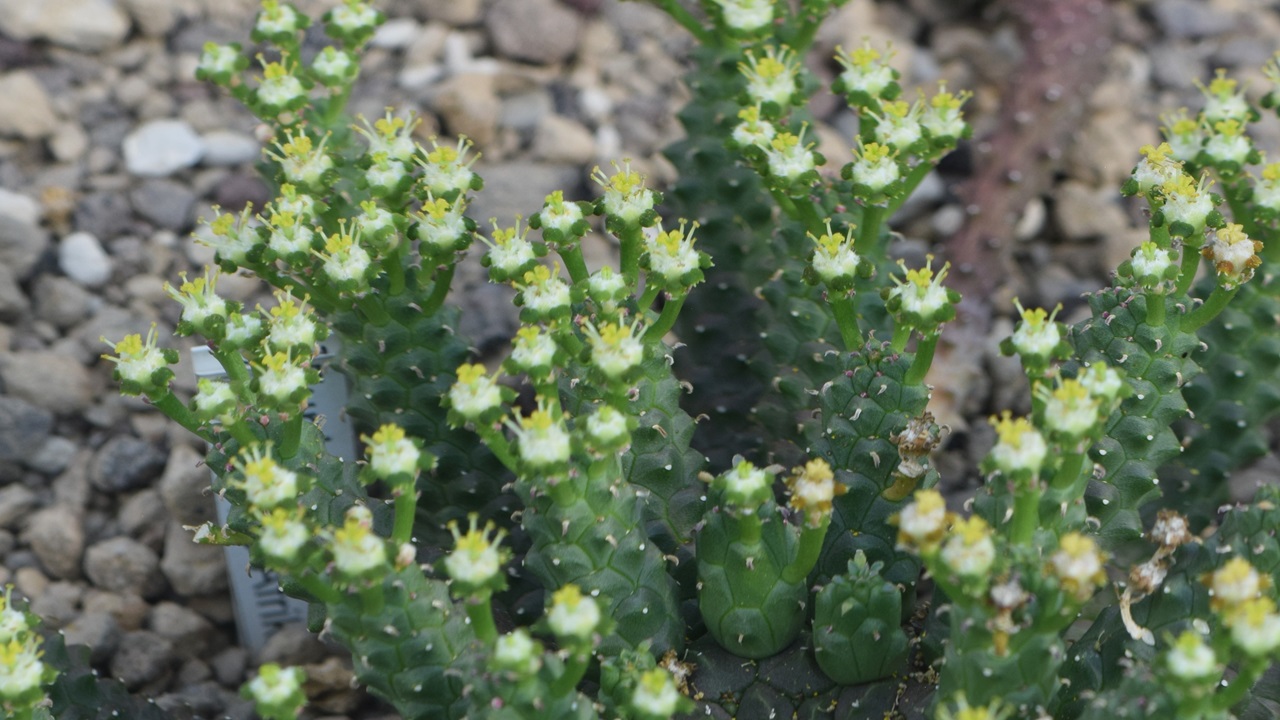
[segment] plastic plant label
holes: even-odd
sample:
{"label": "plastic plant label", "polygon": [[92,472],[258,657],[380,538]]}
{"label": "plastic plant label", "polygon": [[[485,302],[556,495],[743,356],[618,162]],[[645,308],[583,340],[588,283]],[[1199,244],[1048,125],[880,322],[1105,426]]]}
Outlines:
{"label": "plastic plant label", "polygon": [[[278,575],[251,567],[248,548],[228,545],[225,550],[239,639],[243,646],[255,652],[261,649],[269,638],[283,625],[307,622],[308,604],[284,594],[279,587]],[[314,361],[321,372],[321,381],[311,387],[312,395],[305,416],[310,422],[323,415],[326,450],[339,458],[354,458],[356,453],[355,431],[344,411],[348,391],[346,378],[340,372],[325,373],[325,364],[336,356],[337,344],[331,339],[321,344],[321,351]],[[191,358],[196,378],[223,379],[227,376],[222,366],[206,347],[198,346],[192,349]],[[223,498],[215,496],[218,521],[225,524],[231,505]]]}

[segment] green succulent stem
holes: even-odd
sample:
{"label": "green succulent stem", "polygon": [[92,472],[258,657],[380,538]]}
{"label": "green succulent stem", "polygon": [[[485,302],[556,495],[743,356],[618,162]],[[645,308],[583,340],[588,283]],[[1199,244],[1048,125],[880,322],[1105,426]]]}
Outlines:
{"label": "green succulent stem", "polygon": [[296,410],[284,423],[282,431],[281,443],[278,452],[279,456],[286,461],[297,455],[300,444],[304,419],[301,410]]}
{"label": "green succulent stem", "polygon": [[486,590],[484,593],[475,595],[466,599],[464,604],[467,615],[471,622],[472,629],[478,639],[487,644],[491,644],[496,641],[498,635],[491,605],[490,593]]}
{"label": "green succulent stem", "polygon": [[1184,332],[1193,333],[1200,329],[1224,310],[1230,301],[1239,291],[1240,285],[1238,284],[1229,290],[1220,285],[1216,286],[1204,303],[1184,316],[1181,328]]}
{"label": "green succulent stem", "polygon": [[846,293],[840,293],[828,298],[835,318],[840,330],[842,342],[846,350],[855,351],[863,346],[860,324],[859,326],[856,306],[852,298]]}
{"label": "green succulent stem", "polygon": [[864,207],[855,245],[855,251],[863,255],[873,255],[873,251],[879,240],[882,223],[888,212],[888,208],[880,205],[869,205]]}
{"label": "green succulent stem", "polygon": [[1166,321],[1165,302],[1165,295],[1158,290],[1148,290],[1145,294],[1147,315],[1146,319],[1148,324],[1154,326],[1160,326],[1164,325]]}
{"label": "green succulent stem", "polygon": [[642,311],[646,311],[650,309],[661,291],[661,287],[655,283],[648,283],[644,292],[639,301],[638,306]]}
{"label": "green succulent stem", "polygon": [[770,189],[771,194],[779,206],[788,217],[803,224],[807,231],[817,234],[824,229],[824,223],[811,199],[805,198],[794,198],[777,189]]}
{"label": "green succulent stem", "polygon": [[1069,489],[1080,477],[1087,455],[1086,451],[1074,450],[1064,454],[1062,461],[1050,482],[1050,487],[1056,490],[1062,490]]}
{"label": "green succulent stem", "polygon": [[590,662],[591,654],[588,650],[580,648],[571,648],[566,658],[563,673],[552,683],[550,688],[552,696],[561,697],[575,690],[585,674]]}
{"label": "green succulent stem", "polygon": [[755,545],[760,543],[762,532],[762,524],[759,515],[759,510],[750,514],[744,513],[735,516],[740,541],[744,544],[749,545]]}
{"label": "green succulent stem", "polygon": [[326,129],[333,130],[342,118],[354,85],[355,77],[344,83],[339,91],[332,94],[326,103],[325,110],[322,120],[323,125]]}
{"label": "green succulent stem", "polygon": [[699,43],[708,46],[717,45],[715,35],[707,30],[700,21],[677,0],[656,0],[655,4],[669,15],[699,41]]}
{"label": "green succulent stem", "polygon": [[923,381],[931,366],[935,353],[940,334],[936,330],[922,336],[917,344],[914,358],[910,367],[904,378],[904,383],[911,384],[917,384]]}
{"label": "green succulent stem", "polygon": [[520,465],[512,453],[511,444],[505,435],[496,427],[492,425],[476,425],[475,430],[495,457],[511,472],[518,472]]}
{"label": "green succulent stem", "polygon": [[629,224],[622,233],[618,236],[620,244],[620,269],[622,274],[633,287],[636,283],[639,275],[639,263],[644,247],[643,231],[639,224]]}
{"label": "green succulent stem", "polygon": [[388,291],[390,295],[395,296],[403,295],[405,288],[404,255],[406,245],[400,242],[383,260],[382,265],[388,279]]}
{"label": "green succulent stem", "polygon": [[674,325],[684,304],[688,293],[683,293],[678,296],[670,297],[664,305],[660,315],[656,321],[646,329],[644,336],[647,340],[660,341]]}
{"label": "green succulent stem", "polygon": [[431,293],[422,305],[423,314],[430,315],[434,314],[442,307],[449,292],[456,268],[456,263],[449,263],[438,268],[434,278],[433,287]]}
{"label": "green succulent stem", "polygon": [[304,573],[289,578],[296,582],[314,598],[327,605],[332,605],[341,602],[343,594],[318,576],[314,574]]}
{"label": "green succulent stem", "polygon": [[912,330],[911,326],[904,323],[896,323],[890,343],[891,349],[896,353],[901,353],[905,350],[911,335]]}
{"label": "green succulent stem", "polygon": [[807,522],[803,524],[799,540],[797,555],[784,569],[782,575],[783,581],[789,584],[799,583],[807,577],[815,566],[820,556],[822,548],[830,523],[830,516],[826,515],[819,526],[810,526]]}
{"label": "green succulent stem", "polygon": [[257,443],[258,439],[249,425],[242,418],[237,418],[234,422],[221,426],[226,429],[242,448],[251,446]]}
{"label": "green succulent stem", "polygon": [[1224,686],[1220,687],[1213,695],[1213,705],[1220,711],[1226,711],[1243,701],[1257,681],[1270,665],[1268,659],[1249,659],[1242,663],[1235,677]]}
{"label": "green succulent stem", "polygon": [[1163,249],[1168,249],[1170,245],[1170,240],[1169,229],[1167,223],[1162,223],[1158,225],[1151,223],[1149,226],[1149,239],[1159,247]]}
{"label": "green succulent stem", "polygon": [[1175,289],[1174,294],[1179,297],[1187,295],[1194,281],[1200,262],[1200,256],[1196,248],[1191,247],[1184,241],[1181,260],[1180,272]]}
{"label": "green succulent stem", "polygon": [[573,284],[578,285],[587,282],[590,274],[581,249],[580,243],[575,242],[565,247],[557,247],[558,254],[564,262]]}
{"label": "green succulent stem", "polygon": [[168,391],[158,398],[149,398],[154,406],[158,408],[167,416],[195,435],[207,441],[211,439],[209,431],[195,414],[172,393]]}
{"label": "green succulent stem", "polygon": [[1012,522],[1010,533],[1010,543],[1017,545],[1023,545],[1028,544],[1033,540],[1035,531],[1040,522],[1039,505],[1042,492],[1037,479],[1031,478],[1024,482],[1017,482],[1016,486]]}
{"label": "green succulent stem", "polygon": [[368,616],[375,616],[382,612],[385,604],[385,596],[379,580],[368,584],[359,590],[359,594],[363,611]]}
{"label": "green succulent stem", "polygon": [[901,190],[888,204],[887,212],[888,216],[896,213],[928,174],[936,165],[936,159],[921,159],[908,173],[904,180]]}
{"label": "green succulent stem", "polygon": [[215,347],[210,349],[213,356],[222,367],[227,376],[234,394],[238,397],[246,397],[250,380],[249,372],[243,356],[237,351],[221,350]]}
{"label": "green succulent stem", "polygon": [[377,327],[385,327],[391,320],[390,316],[383,304],[382,300],[378,296],[372,292],[368,292],[356,299],[356,305],[360,311],[368,321]]}
{"label": "green succulent stem", "polygon": [[417,506],[418,493],[414,492],[412,485],[399,489],[394,499],[394,518],[392,540],[398,546],[411,541],[414,522]]}
{"label": "green succulent stem", "polygon": [[314,308],[327,314],[337,309],[339,303],[336,294],[330,289],[315,285],[294,277],[282,275],[275,267],[261,263],[248,268],[255,274],[267,281],[271,286],[285,290],[297,297],[306,297]]}

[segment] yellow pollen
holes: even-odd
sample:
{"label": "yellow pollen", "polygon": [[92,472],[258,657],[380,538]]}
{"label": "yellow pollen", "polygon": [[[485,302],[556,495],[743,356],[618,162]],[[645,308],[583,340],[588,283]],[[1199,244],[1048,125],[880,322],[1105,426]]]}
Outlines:
{"label": "yellow pollen", "polygon": [[954,531],[966,546],[972,546],[989,536],[989,527],[985,521],[980,517],[975,515],[958,521],[953,528]]}
{"label": "yellow pollen", "polygon": [[583,600],[583,596],[577,585],[569,584],[562,587],[552,595],[552,604],[563,606],[571,610],[577,608]]}
{"label": "yellow pollen", "polygon": [[458,153],[454,148],[447,146],[442,146],[434,149],[427,157],[428,161],[434,164],[441,165],[451,164],[457,161],[458,157]]}
{"label": "yellow pollen", "polygon": [[1081,558],[1096,553],[1096,546],[1093,540],[1077,532],[1069,532],[1060,538],[1060,549],[1072,558]]}
{"label": "yellow pollen", "polygon": [[928,515],[945,508],[945,502],[941,494],[934,490],[918,490],[914,496],[914,503],[916,507],[916,511],[918,515]]}
{"label": "yellow pollen", "polygon": [[278,352],[268,356],[263,359],[263,365],[270,370],[277,372],[283,371],[286,367],[290,365],[291,358],[284,352]]}
{"label": "yellow pollen", "polygon": [[771,145],[774,150],[780,152],[784,152],[799,145],[799,138],[795,135],[788,132],[782,132],[771,141]]}
{"label": "yellow pollen", "polygon": [[548,430],[555,424],[549,412],[543,409],[539,408],[523,419],[521,423],[522,427],[529,430],[544,431]]}
{"label": "yellow pollen", "polygon": [[989,420],[997,433],[1000,443],[1017,449],[1021,449],[1023,439],[1029,434],[1035,432],[1034,428],[1026,417],[1012,418],[1010,411],[1006,410],[999,419],[993,416]]}
{"label": "yellow pollen", "polygon": [[551,270],[544,265],[539,265],[531,270],[526,272],[524,276],[524,281],[526,285],[532,285],[545,283],[549,281],[551,277]]}
{"label": "yellow pollen", "polygon": [[399,426],[392,424],[384,424],[379,429],[372,437],[373,444],[391,444],[398,443],[406,439],[405,431]]}
{"label": "yellow pollen", "polygon": [[210,223],[210,229],[213,234],[218,237],[223,237],[229,234],[233,226],[235,219],[231,214],[223,214],[218,216],[215,220]]}
{"label": "yellow pollen", "polygon": [[443,219],[449,212],[451,208],[450,204],[442,198],[437,198],[429,202],[423,204],[423,209],[425,213],[434,219],[439,220]]}
{"label": "yellow pollen", "polygon": [[1149,144],[1141,146],[1140,153],[1152,163],[1162,163],[1172,155],[1172,147],[1166,142],[1162,142],[1155,147]]}
{"label": "yellow pollen", "polygon": [[1052,394],[1053,398],[1068,404],[1073,401],[1082,401],[1088,399],[1089,395],[1087,388],[1076,379],[1068,379],[1061,382],[1061,386],[1054,390]]}
{"label": "yellow pollen", "polygon": [[457,370],[457,378],[459,383],[463,385],[469,385],[473,384],[486,375],[486,370],[484,366],[479,364],[463,364]]}

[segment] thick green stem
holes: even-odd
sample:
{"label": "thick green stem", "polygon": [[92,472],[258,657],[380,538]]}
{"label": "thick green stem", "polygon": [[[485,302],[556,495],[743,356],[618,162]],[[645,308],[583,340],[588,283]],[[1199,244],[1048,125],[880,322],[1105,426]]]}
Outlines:
{"label": "thick green stem", "polygon": [[1201,259],[1198,249],[1190,246],[1184,242],[1182,249],[1182,254],[1180,271],[1175,290],[1175,297],[1185,296],[1189,291],[1194,281]]}
{"label": "thick green stem", "polygon": [[749,545],[755,545],[759,544],[762,532],[761,521],[757,512],[748,515],[744,513],[735,518],[737,521],[736,526],[739,532],[737,539],[744,544]]}
{"label": "thick green stem", "polygon": [[649,283],[646,288],[639,302],[638,306],[641,312],[649,311],[661,291],[660,286],[655,283]]}
{"label": "thick green stem", "polygon": [[855,251],[866,256],[874,256],[873,249],[878,243],[883,221],[886,216],[886,208],[874,205],[869,205],[864,208],[857,238],[855,242]]}
{"label": "thick green stem", "polygon": [[290,578],[308,592],[314,598],[327,605],[333,605],[339,603],[342,599],[342,593],[314,574],[301,574]]}
{"label": "thick green stem", "polygon": [[208,430],[195,414],[171,392],[167,392],[164,396],[154,399],[149,398],[155,407],[184,428],[206,441],[210,440],[211,436]]}
{"label": "thick green stem", "polygon": [[550,688],[553,697],[562,697],[575,689],[586,673],[591,657],[589,650],[582,649],[578,650],[570,650],[566,658],[563,674],[553,682]]}
{"label": "thick green stem", "polygon": [[627,226],[625,231],[619,236],[620,248],[620,270],[630,285],[634,287],[638,279],[639,271],[639,263],[644,247],[643,229],[637,225]]}
{"label": "thick green stem", "polygon": [[441,308],[449,292],[456,268],[456,262],[439,267],[433,281],[432,291],[422,306],[423,315],[432,315]]}
{"label": "thick green stem", "polygon": [[858,321],[857,310],[853,300],[847,293],[837,293],[834,297],[829,295],[828,299],[832,308],[834,317],[839,327],[843,344],[848,351],[856,351],[862,347],[862,340],[861,329]]}
{"label": "thick green stem", "polygon": [[783,581],[792,584],[801,582],[809,575],[818,561],[830,522],[829,514],[818,527],[809,526],[806,522],[802,528],[796,558],[783,569],[782,577]]}
{"label": "thick green stem", "polygon": [[1225,687],[1221,687],[1213,696],[1213,704],[1220,711],[1228,710],[1243,701],[1247,694],[1270,664],[1267,660],[1250,659],[1242,663],[1236,676]]}
{"label": "thick green stem", "polygon": [[390,316],[385,308],[381,299],[371,291],[356,299],[356,305],[361,312],[369,322],[378,327],[385,327],[390,321]]}
{"label": "thick green stem", "polygon": [[399,488],[394,500],[394,518],[392,538],[397,547],[411,541],[417,505],[417,495],[411,482],[405,487]]}
{"label": "thick green stem", "polygon": [[221,366],[228,377],[232,391],[239,398],[247,397],[250,378],[248,368],[243,357],[239,351],[229,351],[211,348],[211,353]]}
{"label": "thick green stem", "polygon": [[405,271],[404,264],[406,243],[401,243],[383,258],[382,267],[388,278],[388,293],[393,296],[398,296],[404,294],[405,284]]}
{"label": "thick green stem", "polygon": [[223,426],[239,444],[243,448],[252,446],[258,443],[258,438],[251,428],[251,426],[242,419],[237,419],[228,425]]}
{"label": "thick green stem", "polygon": [[558,252],[565,265],[573,284],[577,285],[587,282],[590,274],[584,259],[581,248],[579,243],[575,242],[566,248],[558,248]]}
{"label": "thick green stem", "polygon": [[709,46],[715,45],[713,34],[704,27],[700,21],[681,5],[680,0],[656,0],[655,4],[669,15],[699,41],[700,45]]}
{"label": "thick green stem", "polygon": [[492,611],[489,593],[486,591],[483,597],[470,597],[464,603],[469,620],[470,619],[472,628],[478,638],[483,642],[490,645],[496,641],[498,635]]}
{"label": "thick green stem", "polygon": [[645,330],[644,338],[659,342],[674,325],[687,296],[687,292],[677,297],[672,297],[667,300],[658,319]]}
{"label": "thick green stem", "polygon": [[900,353],[904,351],[911,335],[912,328],[904,323],[900,323],[895,326],[891,341],[891,348],[896,353]]}
{"label": "thick green stem", "polygon": [[890,217],[897,212],[905,202],[914,192],[917,187],[934,167],[934,162],[923,159],[908,172],[901,190],[888,204],[887,213]]}
{"label": "thick green stem", "polygon": [[325,111],[322,121],[325,128],[333,131],[337,122],[342,119],[345,110],[356,79],[352,77],[338,92],[331,95],[326,104]]}
{"label": "thick green stem", "polygon": [[1153,224],[1149,226],[1149,240],[1161,248],[1167,250],[1170,246],[1170,237],[1167,223],[1163,223],[1157,226]]}
{"label": "thick green stem", "polygon": [[359,593],[361,600],[362,608],[366,616],[376,616],[381,613],[385,605],[385,598],[382,586],[380,581],[373,581],[373,584],[368,585],[360,589]]}
{"label": "thick green stem", "polygon": [[1223,310],[1234,296],[1238,293],[1240,286],[1236,285],[1228,291],[1218,284],[1203,304],[1193,310],[1184,317],[1180,328],[1186,332],[1195,332],[1212,320]]}
{"label": "thick green stem", "polygon": [[1053,490],[1069,490],[1079,478],[1084,468],[1087,452],[1076,450],[1066,454],[1049,484]]}
{"label": "thick green stem", "polygon": [[771,189],[771,194],[779,206],[788,217],[803,224],[808,232],[818,235],[825,229],[825,222],[819,215],[812,201],[807,198],[800,199],[791,197],[776,189]]}
{"label": "thick green stem", "polygon": [[514,473],[519,471],[519,464],[512,452],[510,441],[500,430],[493,426],[477,426],[476,431],[496,458],[509,470]]}
{"label": "thick green stem", "polygon": [[911,385],[921,383],[930,369],[934,356],[940,333],[936,330],[921,337],[917,344],[915,356],[909,369],[904,378],[904,384]]}
{"label": "thick green stem", "polygon": [[279,458],[286,460],[293,458],[298,452],[304,418],[302,412],[298,409],[284,424],[281,441],[278,451]]}
{"label": "thick green stem", "polygon": [[1155,290],[1150,290],[1145,293],[1147,314],[1146,312],[1146,321],[1148,325],[1159,327],[1165,324],[1166,316],[1165,297],[1163,293]]}
{"label": "thick green stem", "polygon": [[1039,506],[1041,491],[1038,480],[1030,479],[1027,483],[1016,483],[1014,507],[1010,533],[1010,543],[1014,545],[1029,545],[1033,539],[1035,530],[1039,525]]}

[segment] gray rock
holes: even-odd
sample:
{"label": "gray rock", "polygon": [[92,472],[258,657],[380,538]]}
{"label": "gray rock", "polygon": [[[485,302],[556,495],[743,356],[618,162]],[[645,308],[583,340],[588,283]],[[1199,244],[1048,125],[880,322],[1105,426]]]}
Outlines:
{"label": "gray rock", "polygon": [[370,42],[371,47],[391,50],[407,48],[413,43],[422,29],[419,23],[411,18],[397,18],[390,19],[378,28]]}
{"label": "gray rock", "polygon": [[54,133],[48,140],[49,148],[54,157],[62,163],[73,163],[84,157],[90,147],[89,136],[77,122],[61,122]]}
{"label": "gray rock", "polygon": [[290,624],[282,627],[270,637],[260,651],[257,660],[258,665],[274,662],[283,666],[307,665],[321,662],[329,656],[329,651],[321,641],[302,624]]}
{"label": "gray rock", "polygon": [[74,358],[52,352],[15,352],[7,355],[0,355],[0,380],[6,393],[18,397],[55,414],[63,415],[79,413],[91,405],[96,394],[90,372]]}
{"label": "gray rock", "polygon": [[200,596],[225,590],[228,582],[225,552],[221,547],[210,545],[199,545],[193,542],[191,532],[183,528],[180,522],[170,522],[166,533],[164,554],[161,567],[166,578],[177,593],[184,596]]}
{"label": "gray rock", "polygon": [[0,558],[8,555],[16,546],[16,539],[13,533],[8,530],[0,529]]}
{"label": "gray rock", "polygon": [[28,0],[0,0],[0,32],[18,40],[44,39],[83,52],[97,52],[118,44],[127,36],[130,26],[129,19],[113,0],[41,0],[35,3]]}
{"label": "gray rock", "polygon": [[152,550],[138,541],[125,537],[116,537],[98,543],[90,547],[85,555],[84,568],[86,574],[96,587],[115,592],[136,594],[142,597],[152,597],[164,589],[164,579],[160,572],[159,561]]}
{"label": "gray rock", "polygon": [[158,227],[178,232],[182,232],[190,228],[192,223],[191,213],[197,196],[185,185],[164,179],[152,179],[143,182],[130,193],[130,200],[137,214]]}
{"label": "gray rock", "polygon": [[91,467],[90,479],[93,485],[104,492],[115,493],[132,490],[148,484],[162,471],[166,462],[166,454],[149,442],[129,436],[116,436],[107,441],[97,452]]}
{"label": "gray rock", "polygon": [[7,266],[17,279],[25,279],[49,247],[49,236],[42,228],[24,218],[0,213],[0,264]]}
{"label": "gray rock", "polygon": [[0,321],[11,322],[22,318],[29,310],[29,302],[12,271],[6,265],[0,265]]}
{"label": "gray rock", "polygon": [[77,443],[71,439],[59,436],[50,436],[41,446],[34,455],[27,460],[27,465],[33,470],[49,476],[57,475],[65,470],[71,463],[75,457],[78,447]]}
{"label": "gray rock", "polygon": [[91,649],[91,661],[95,664],[105,663],[115,651],[120,641],[121,631],[119,624],[111,613],[100,611],[86,611],[62,629],[67,645],[84,645]]}
{"label": "gray rock", "polygon": [[1223,33],[1235,27],[1236,14],[1217,3],[1210,3],[1199,0],[1160,0],[1151,5],[1151,11],[1164,34],[1179,39],[1199,38]]}
{"label": "gray rock", "polygon": [[96,288],[101,286],[111,279],[113,268],[112,260],[100,243],[97,237],[87,232],[75,232],[65,237],[59,245],[58,258],[59,266],[65,275],[85,287]]}
{"label": "gray rock", "polygon": [[16,397],[0,395],[0,461],[25,461],[34,455],[50,434],[53,424],[53,415],[47,411]]}
{"label": "gray rock", "polygon": [[13,483],[0,488],[0,528],[15,529],[20,525],[20,521],[25,519],[30,511],[39,505],[39,498],[32,490],[20,483]]}
{"label": "gray rock", "polygon": [[595,137],[589,129],[575,120],[559,115],[554,114],[544,117],[535,130],[532,146],[532,153],[536,158],[547,162],[584,165],[593,161],[596,156],[596,146]]}
{"label": "gray rock", "polygon": [[550,93],[546,89],[539,88],[504,97],[501,104],[500,125],[519,131],[528,131],[533,129],[552,113],[554,104]]}
{"label": "gray rock", "polygon": [[82,587],[77,583],[59,581],[49,583],[40,594],[32,599],[31,610],[40,617],[45,625],[54,628],[61,628],[73,621],[79,614],[79,607],[83,593]]}
{"label": "gray rock", "polygon": [[74,213],[74,224],[80,230],[102,238],[111,238],[127,232],[133,223],[131,206],[126,196],[121,193],[104,191],[89,194],[80,200],[76,205]]}
{"label": "gray rock", "polygon": [[79,578],[85,542],[80,516],[75,510],[64,505],[53,505],[32,515],[24,535],[25,540],[50,576],[61,579],[74,580]]}
{"label": "gray rock", "polygon": [[83,288],[68,278],[50,274],[42,274],[37,277],[32,289],[33,310],[36,317],[51,324],[60,329],[66,329],[83,321],[92,313],[94,308],[100,301]]}
{"label": "gray rock", "polygon": [[236,687],[243,682],[248,662],[248,652],[240,646],[231,646],[217,653],[210,661],[211,668],[218,682],[228,687]]}
{"label": "gray rock", "polygon": [[103,612],[113,616],[122,631],[132,631],[141,629],[150,612],[150,606],[141,597],[131,594],[120,594],[98,589],[88,589],[83,600],[83,608],[85,613]]}
{"label": "gray rock", "polygon": [[253,162],[259,158],[261,151],[261,144],[253,137],[244,133],[228,130],[215,130],[201,135],[205,149],[202,164],[212,166],[230,166]]}
{"label": "gray rock", "polygon": [[0,215],[12,218],[31,226],[36,226],[40,223],[42,212],[40,203],[27,195],[0,188]]}
{"label": "gray rock", "polygon": [[142,33],[150,37],[161,38],[168,34],[176,25],[181,18],[195,13],[198,8],[195,3],[189,1],[177,2],[173,0],[120,0]]}
{"label": "gray rock", "polygon": [[208,492],[210,488],[210,470],[203,462],[203,457],[189,446],[177,445],[172,450],[159,484],[159,492],[165,506],[174,519],[185,525],[198,525],[213,519],[216,515],[213,498]]}
{"label": "gray rock", "polygon": [[204,718],[227,717],[224,713],[228,701],[237,697],[215,682],[210,680],[191,682],[188,675],[188,662],[173,683],[180,689],[157,697],[154,703],[175,720],[199,720]]}
{"label": "gray rock", "polygon": [[149,122],[126,136],[122,148],[127,169],[131,174],[147,177],[164,177],[196,164],[204,154],[204,143],[187,122],[179,120],[163,119]]}
{"label": "gray rock", "polygon": [[427,19],[439,21],[450,25],[461,26],[475,24],[481,19],[482,7],[482,0],[415,0],[414,4]]}
{"label": "gray rock", "polygon": [[566,60],[573,54],[583,23],[580,15],[556,0],[496,0],[485,17],[485,25],[498,53],[509,58],[541,64],[552,64]]}
{"label": "gray rock", "polygon": [[162,546],[165,524],[167,516],[163,502],[158,491],[152,488],[147,488],[129,497],[121,506],[117,516],[121,529],[131,537],[154,549],[158,549]]}
{"label": "gray rock", "polygon": [[157,633],[145,630],[139,630],[124,634],[111,661],[110,669],[111,675],[123,682],[128,689],[135,691],[145,686],[163,686],[165,681],[173,671],[173,646],[170,641]]}
{"label": "gray rock", "polygon": [[57,128],[57,118],[44,87],[32,72],[20,70],[0,75],[0,136],[14,136],[27,140],[36,140],[50,136]]}
{"label": "gray rock", "polygon": [[493,75],[474,73],[455,75],[437,87],[434,99],[434,107],[441,117],[445,127],[451,135],[468,137],[482,150],[491,144],[496,136],[501,105],[494,87]]}
{"label": "gray rock", "polygon": [[1060,183],[1055,194],[1054,216],[1059,228],[1068,239],[1075,241],[1086,240],[1102,236],[1128,225],[1123,211],[1116,201],[1116,194],[1112,188],[1094,188],[1076,181]]}
{"label": "gray rock", "polygon": [[582,182],[582,170],[576,166],[518,161],[508,163],[477,165],[474,170],[485,179],[485,189],[470,206],[468,214],[486,228],[490,217],[497,217],[502,225],[510,224],[517,214],[527,217],[542,208],[546,195],[555,190],[563,190],[567,200],[577,200],[586,196],[580,190]]}
{"label": "gray rock", "polygon": [[149,629],[173,642],[179,655],[183,657],[199,657],[207,651],[211,643],[214,627],[207,619],[190,609],[169,601],[164,601],[153,607],[149,622]]}

